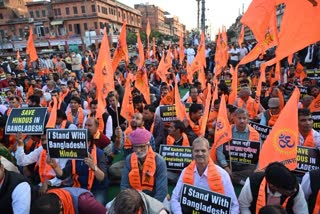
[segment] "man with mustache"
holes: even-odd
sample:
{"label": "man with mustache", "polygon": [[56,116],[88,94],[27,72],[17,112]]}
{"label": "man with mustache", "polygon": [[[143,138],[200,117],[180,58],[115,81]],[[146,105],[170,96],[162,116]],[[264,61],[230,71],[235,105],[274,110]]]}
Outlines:
{"label": "man with mustache", "polygon": [[183,213],[182,212],[180,200],[183,184],[188,184],[197,187],[213,191],[221,194],[226,195],[232,198],[231,209],[230,208],[231,214],[239,213],[239,205],[229,176],[227,172],[220,167],[215,164],[210,157],[209,148],[209,144],[208,140],[202,137],[198,137],[193,141],[192,150],[192,154],[194,159],[182,172],[178,181],[178,182],[173,191],[171,200],[170,201],[171,209],[172,213],[177,214]]}
{"label": "man with mustache", "polygon": [[151,137],[151,133],[145,129],[137,128],[128,136],[132,144],[133,153],[129,155],[126,159],[125,166],[122,172],[121,183],[121,190],[132,188],[141,191],[154,198],[162,202],[165,198],[168,192],[167,177],[167,171],[166,164],[163,158],[158,154],[154,152],[150,144]]}

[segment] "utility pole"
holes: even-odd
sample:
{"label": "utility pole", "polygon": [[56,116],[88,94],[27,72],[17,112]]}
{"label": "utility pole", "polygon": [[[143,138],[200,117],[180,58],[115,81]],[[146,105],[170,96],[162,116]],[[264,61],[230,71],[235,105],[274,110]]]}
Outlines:
{"label": "utility pole", "polygon": [[206,21],[205,14],[205,0],[202,0],[202,9],[201,13],[202,11],[201,16],[201,31],[205,33],[205,19]]}
{"label": "utility pole", "polygon": [[200,1],[202,0],[196,0],[197,2],[197,29],[200,30]]}

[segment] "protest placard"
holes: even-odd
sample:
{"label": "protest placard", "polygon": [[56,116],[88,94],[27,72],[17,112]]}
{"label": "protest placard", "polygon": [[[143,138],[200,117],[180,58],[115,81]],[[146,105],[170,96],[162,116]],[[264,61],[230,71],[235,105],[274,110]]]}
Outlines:
{"label": "protest placard", "polygon": [[44,128],[45,119],[47,112],[47,108],[33,107],[35,108],[13,108],[7,120],[6,126],[5,129],[5,134],[9,135],[10,134],[15,134],[19,132],[29,135],[39,135],[43,134]]}
{"label": "protest placard", "polygon": [[257,123],[250,121],[249,120],[249,125],[251,125],[260,135],[262,141],[264,141],[267,137],[272,128],[268,126],[261,125]]}
{"label": "protest placard", "polygon": [[298,86],[298,87],[300,91],[300,100],[304,98],[303,97],[307,96],[308,94],[308,88],[303,86]]}
{"label": "protest placard", "polygon": [[319,150],[315,148],[308,147],[298,146],[297,151],[297,159],[298,165],[295,171],[304,173],[309,171],[319,169],[320,167],[320,159]]}
{"label": "protest placard", "polygon": [[83,159],[88,157],[87,133],[87,129],[73,129],[75,130],[67,129],[48,129],[47,131],[48,149],[49,155],[51,158],[74,159]]}
{"label": "protest placard", "polygon": [[307,77],[313,80],[319,80],[320,78],[320,70],[314,69],[308,69],[310,70],[306,70]]}
{"label": "protest placard", "polygon": [[230,158],[229,155],[230,153],[232,163],[233,162],[238,162],[246,164],[257,164],[258,162],[260,150],[260,142],[245,140],[236,139],[232,139],[229,143],[224,144],[223,151],[225,155],[227,160],[231,159]]}
{"label": "protest placard", "polygon": [[160,106],[160,115],[163,122],[171,122],[176,120],[176,113],[175,106],[171,105],[163,105],[165,106]]}
{"label": "protest placard", "polygon": [[320,112],[312,112],[313,125],[313,129],[314,129],[319,132],[320,130]]}
{"label": "protest placard", "polygon": [[160,147],[159,154],[163,157],[166,162],[167,165],[167,169],[176,170],[182,170],[187,166],[189,165],[192,160],[192,151],[191,147],[175,146],[164,145],[160,145]]}
{"label": "protest placard", "polygon": [[190,214],[193,213],[197,214],[204,213],[230,213],[231,203],[231,198],[227,196],[214,192],[193,186],[192,185],[184,184],[182,188],[180,200],[181,207],[182,209],[182,213],[186,213]]}

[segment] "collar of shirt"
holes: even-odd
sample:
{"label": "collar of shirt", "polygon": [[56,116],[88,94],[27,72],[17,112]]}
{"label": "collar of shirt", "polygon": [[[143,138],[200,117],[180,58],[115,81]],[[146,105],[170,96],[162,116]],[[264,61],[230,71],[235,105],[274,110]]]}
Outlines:
{"label": "collar of shirt", "polygon": [[277,197],[281,197],[281,194],[278,192],[272,193],[272,192],[269,187],[269,185],[267,185],[267,192],[268,196]]}
{"label": "collar of shirt", "polygon": [[197,169],[197,167],[195,164],[194,173],[194,174],[198,175],[200,177],[205,176],[206,177],[207,177],[208,169],[208,165],[207,165],[205,170],[203,174],[200,176],[200,175]]}

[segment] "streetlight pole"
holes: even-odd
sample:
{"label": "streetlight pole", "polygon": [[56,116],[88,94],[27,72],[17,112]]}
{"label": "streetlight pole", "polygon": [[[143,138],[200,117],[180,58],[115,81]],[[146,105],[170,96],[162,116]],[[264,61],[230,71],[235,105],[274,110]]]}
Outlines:
{"label": "streetlight pole", "polygon": [[202,0],[202,6],[201,21],[201,31],[205,33],[205,0]]}

